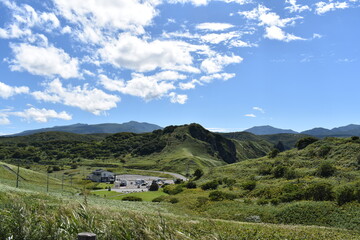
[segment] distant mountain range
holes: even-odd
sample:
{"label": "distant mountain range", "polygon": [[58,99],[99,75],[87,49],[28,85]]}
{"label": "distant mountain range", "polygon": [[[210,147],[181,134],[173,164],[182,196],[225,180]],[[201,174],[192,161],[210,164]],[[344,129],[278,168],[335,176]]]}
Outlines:
{"label": "distant mountain range", "polygon": [[253,127],[249,129],[245,130],[245,132],[249,132],[254,134],[257,135],[267,135],[283,133],[299,133],[290,129],[283,129],[277,128],[267,125],[265,126],[259,126]]}
{"label": "distant mountain range", "polygon": [[54,126],[56,127],[38,129],[25,131],[12,136],[23,136],[30,135],[35,133],[48,132],[58,131],[59,132],[65,132],[81,134],[107,133],[131,132],[134,133],[142,133],[151,132],[155,130],[161,129],[163,128],[157,125],[144,122],[140,123],[141,122],[132,121],[120,124],[115,123],[93,124],[94,125],[86,124],[76,124],[64,126]]}
{"label": "distant mountain range", "polygon": [[301,132],[297,132],[290,129],[283,129],[277,128],[270,126],[258,126],[250,128],[243,131],[252,133],[256,135],[268,135],[284,133],[301,134],[309,135],[322,138],[325,137],[341,137],[360,136],[360,125],[352,124],[349,125],[335,128],[331,129],[321,128],[315,128]]}

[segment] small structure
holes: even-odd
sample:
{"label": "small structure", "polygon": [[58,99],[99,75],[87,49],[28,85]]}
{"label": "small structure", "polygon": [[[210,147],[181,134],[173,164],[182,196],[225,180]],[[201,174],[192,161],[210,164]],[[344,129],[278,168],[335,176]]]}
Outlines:
{"label": "small structure", "polygon": [[94,182],[108,182],[113,183],[115,180],[115,174],[111,172],[105,170],[99,169],[98,169],[94,171],[86,178]]}

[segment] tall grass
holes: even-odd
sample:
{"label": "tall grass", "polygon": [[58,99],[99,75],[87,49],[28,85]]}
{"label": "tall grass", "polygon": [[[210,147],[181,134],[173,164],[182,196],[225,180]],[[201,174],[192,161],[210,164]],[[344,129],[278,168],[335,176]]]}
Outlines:
{"label": "tall grass", "polygon": [[115,239],[161,239],[165,240],[206,239],[308,239],[359,239],[357,233],[347,230],[313,227],[242,223],[230,221],[197,218],[170,214],[165,210],[171,205],[150,203],[132,203],[106,200],[97,198],[89,198],[81,196],[64,197],[59,195],[39,193],[14,189],[10,187],[0,187],[0,240],[36,240],[40,239],[59,240],[76,239],[77,234],[84,231],[94,232],[100,240]]}

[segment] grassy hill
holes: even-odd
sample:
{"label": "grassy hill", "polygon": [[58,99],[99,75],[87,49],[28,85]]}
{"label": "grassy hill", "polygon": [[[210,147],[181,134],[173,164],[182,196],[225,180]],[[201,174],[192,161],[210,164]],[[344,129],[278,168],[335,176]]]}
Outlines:
{"label": "grassy hill", "polygon": [[[46,175],[26,169],[19,169],[25,178],[33,178],[30,185],[20,185],[20,188],[14,188],[9,180],[13,180],[13,174],[8,175],[0,167],[0,239],[22,239],[26,240],[45,239],[57,239],[62,240],[75,239],[78,233],[86,231],[96,233],[99,239],[200,239],[315,239],[333,239],[337,240],[344,239],[358,239],[358,232],[350,230],[333,228],[321,228],[314,226],[309,227],[297,225],[288,226],[282,224],[246,223],[237,221],[221,220],[207,216],[202,218],[195,212],[187,213],[179,203],[173,204],[165,202],[158,203],[152,202],[129,202],[109,199],[88,195],[83,191],[79,194],[63,191],[59,188],[55,191],[44,192],[43,180]],[[59,182],[55,179],[51,179],[52,189]],[[185,202],[192,199],[190,197],[179,200]],[[10,165],[11,169],[16,167]]]}
{"label": "grassy hill", "polygon": [[197,124],[179,126],[169,126],[164,129],[142,134],[128,133],[119,133],[110,135],[100,134],[79,134],[59,132],[53,132],[39,133],[27,136],[9,137],[0,138],[0,160],[10,162],[37,163],[51,165],[71,165],[89,161],[121,164],[129,168],[168,170],[184,173],[199,168],[206,168],[234,163],[245,159],[263,156],[271,149],[270,144],[264,141],[242,140],[230,140],[218,134],[212,133]]}
{"label": "grassy hill", "polygon": [[[30,169],[20,168],[21,179],[19,188],[15,188],[17,167],[0,161],[0,239],[74,239],[79,232],[88,231],[96,233],[99,239],[318,239],[359,239],[360,227],[360,201],[356,198],[360,188],[360,156],[360,140],[355,138],[344,139],[330,138],[317,141],[300,150],[294,149],[280,153],[272,158],[266,156],[255,159],[240,160],[240,140],[232,141],[211,133],[195,124],[173,127],[149,134],[116,134],[100,141],[90,142],[99,148],[105,143],[110,149],[127,146],[134,151],[125,156],[125,163],[107,163],[96,159],[80,161],[77,170],[67,167],[63,170],[51,173],[49,179],[49,192],[47,192],[47,179],[46,169],[41,168],[39,173],[35,165]],[[204,164],[205,175],[191,179],[196,184],[191,187],[186,183],[168,186],[161,192],[147,196],[140,192],[136,195],[148,200],[159,195],[159,202],[131,202],[121,201],[122,196],[101,191],[96,195],[88,195],[86,189],[88,182],[81,180],[81,176],[92,170],[88,163],[109,165],[120,169],[124,165],[138,164],[146,166],[147,161],[154,161],[171,169],[171,164],[177,164],[186,171],[186,162],[194,161],[197,165]],[[325,163],[330,163],[333,168],[330,175],[323,175],[318,171]],[[348,202],[339,202],[339,196],[346,196],[350,192],[343,189],[350,189],[353,199]],[[62,180],[58,175],[73,175],[72,186],[69,178],[65,178],[65,189],[62,188]],[[137,153],[137,146],[143,146],[148,143],[149,149],[143,147],[143,152]],[[263,146],[250,141],[256,149]],[[162,141],[161,150],[153,152]],[[155,149],[151,148],[151,141],[155,141]],[[236,157],[236,162],[229,165],[226,161],[231,162]],[[14,171],[1,166],[5,164]],[[327,199],[318,199],[320,195]],[[80,166],[83,162],[88,165]],[[130,158],[132,154],[137,157]]]}
{"label": "grassy hill", "polygon": [[225,137],[230,139],[234,139],[242,141],[249,141],[261,143],[263,145],[268,145],[269,147],[273,147],[281,141],[285,148],[287,150],[294,148],[297,141],[302,138],[303,138],[309,135],[302,134],[286,133],[273,134],[269,135],[256,135],[252,133],[246,132],[233,132],[231,133],[221,133],[221,135]]}
{"label": "grassy hill", "polygon": [[294,149],[280,153],[274,157],[264,157],[256,159],[250,159],[228,165],[211,168],[199,179],[194,182],[199,186],[195,189],[183,189],[184,191],[176,195],[183,208],[191,212],[195,210],[201,216],[210,216],[228,220],[249,221],[257,221],[272,223],[315,225],[344,228],[360,231],[360,225],[358,220],[360,216],[360,140],[356,138],[327,138],[315,142],[300,150]]}

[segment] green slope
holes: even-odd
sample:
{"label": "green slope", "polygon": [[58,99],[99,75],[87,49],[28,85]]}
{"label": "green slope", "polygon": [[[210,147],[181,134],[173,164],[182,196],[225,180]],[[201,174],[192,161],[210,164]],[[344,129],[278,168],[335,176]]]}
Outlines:
{"label": "green slope", "polygon": [[271,148],[269,143],[263,140],[230,140],[218,134],[212,133],[197,124],[179,126],[169,126],[164,129],[142,134],[128,133],[119,133],[111,135],[96,134],[92,135],[87,135],[59,132],[38,133],[33,135],[25,136],[0,138],[0,160],[11,162],[19,159],[23,162],[53,165],[73,164],[90,160],[111,163],[123,164],[127,167],[148,169],[169,170],[177,172],[186,173],[200,167],[205,168],[234,163],[246,159],[264,156]]}

